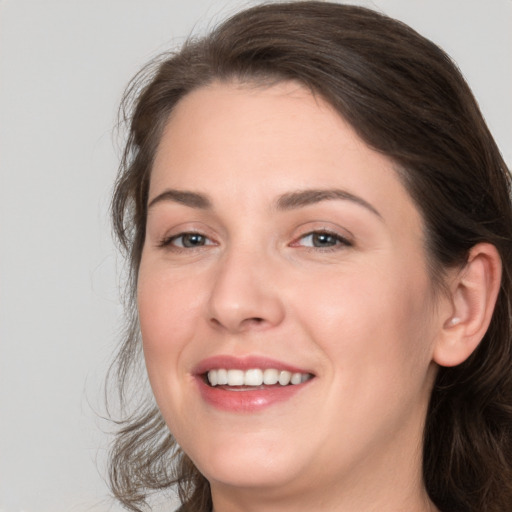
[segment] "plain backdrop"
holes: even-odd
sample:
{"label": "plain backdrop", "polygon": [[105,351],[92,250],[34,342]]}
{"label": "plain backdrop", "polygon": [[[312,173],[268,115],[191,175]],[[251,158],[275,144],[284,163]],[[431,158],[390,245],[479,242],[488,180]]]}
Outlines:
{"label": "plain backdrop", "polygon": [[[114,129],[118,103],[128,79],[150,58],[180,42],[193,31],[197,33],[248,3],[229,1],[193,0],[0,0],[0,512],[73,512],[121,510],[108,499],[108,491],[102,478],[107,440],[99,415],[102,411],[102,381],[117,339],[121,318],[117,271],[122,266],[111,239],[108,215],[109,198],[120,152]],[[509,166],[512,161],[512,0],[377,0],[360,2],[403,20],[445,48],[454,58],[469,81]]]}

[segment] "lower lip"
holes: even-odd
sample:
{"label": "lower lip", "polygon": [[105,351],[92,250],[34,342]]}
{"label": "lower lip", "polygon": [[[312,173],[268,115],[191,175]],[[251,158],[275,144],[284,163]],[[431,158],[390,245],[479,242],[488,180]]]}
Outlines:
{"label": "lower lip", "polygon": [[277,403],[285,402],[309,385],[313,378],[301,384],[282,386],[278,385],[270,386],[259,389],[233,391],[220,386],[213,387],[208,385],[201,376],[197,376],[197,380],[201,396],[207,403],[221,410],[233,412],[246,412],[250,413],[259,411]]}

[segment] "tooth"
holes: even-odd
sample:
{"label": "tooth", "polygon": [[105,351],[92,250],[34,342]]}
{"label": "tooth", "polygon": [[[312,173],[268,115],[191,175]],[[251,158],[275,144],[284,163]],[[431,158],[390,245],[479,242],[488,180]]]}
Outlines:
{"label": "tooth", "polygon": [[291,375],[292,375],[291,372],[287,371],[281,371],[279,377],[279,384],[285,386],[283,385],[287,385],[290,383]]}
{"label": "tooth", "polygon": [[227,371],[227,384],[230,386],[239,386],[244,385],[244,370],[231,369]]}
{"label": "tooth", "polygon": [[303,381],[301,380],[302,374],[300,373],[293,373],[290,380],[291,384],[296,385],[301,383]]}
{"label": "tooth", "polygon": [[248,386],[261,386],[263,383],[263,373],[261,369],[250,369],[245,372],[244,384]]}
{"label": "tooth", "polygon": [[257,368],[250,369],[246,371],[235,369],[221,369],[210,369],[207,374],[207,380],[212,387],[225,385],[234,386],[249,386],[274,385],[278,383],[283,386],[291,384],[297,385],[307,381],[311,378],[311,374],[297,372],[281,371],[272,368],[268,368],[264,370]]}
{"label": "tooth", "polygon": [[263,383],[266,385],[273,385],[279,382],[279,374],[278,370],[274,369],[265,369],[263,373]]}
{"label": "tooth", "polygon": [[215,370],[210,370],[208,373],[208,380],[211,386],[216,386],[218,382],[217,379],[217,371]]}
{"label": "tooth", "polygon": [[217,372],[217,384],[220,385],[226,385],[228,384],[228,380],[227,371],[226,369],[218,369]]}

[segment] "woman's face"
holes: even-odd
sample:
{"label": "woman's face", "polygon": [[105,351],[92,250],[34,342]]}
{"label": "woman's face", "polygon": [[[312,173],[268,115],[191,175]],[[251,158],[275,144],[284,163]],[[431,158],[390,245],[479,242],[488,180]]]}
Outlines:
{"label": "woman's face", "polygon": [[177,105],[162,137],[151,176],[147,230],[138,280],[138,304],[146,363],[152,388],[165,420],[180,445],[216,489],[252,489],[280,494],[344,483],[355,488],[370,478],[374,485],[395,485],[403,471],[419,483],[423,424],[435,370],[431,360],[439,324],[432,285],[427,272],[421,217],[388,158],[368,148],[347,124],[326,103],[293,82],[268,87],[216,84],[192,92]]}

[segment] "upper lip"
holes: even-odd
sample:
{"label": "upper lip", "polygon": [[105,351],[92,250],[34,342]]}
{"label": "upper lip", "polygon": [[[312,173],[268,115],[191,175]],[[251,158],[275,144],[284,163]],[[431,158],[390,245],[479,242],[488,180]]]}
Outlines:
{"label": "upper lip", "polygon": [[284,371],[288,371],[292,373],[307,373],[314,374],[310,370],[302,368],[274,359],[262,356],[257,356],[253,355],[249,356],[237,357],[230,355],[218,355],[204,359],[194,368],[193,373],[197,375],[201,375],[213,369],[237,369],[241,370],[258,369],[274,369]]}

